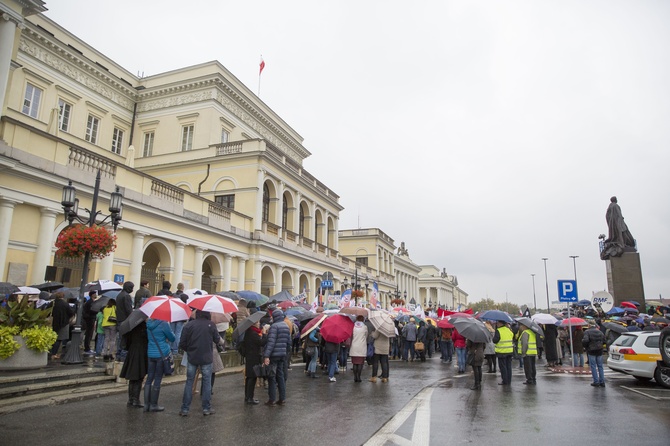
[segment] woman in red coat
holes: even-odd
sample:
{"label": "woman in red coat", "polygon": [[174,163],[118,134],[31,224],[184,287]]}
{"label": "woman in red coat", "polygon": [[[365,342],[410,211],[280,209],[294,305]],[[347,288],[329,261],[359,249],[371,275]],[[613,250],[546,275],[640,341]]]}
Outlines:
{"label": "woman in red coat", "polygon": [[455,329],[453,329],[452,338],[453,343],[456,350],[457,355],[458,369],[458,373],[465,373],[466,367],[467,352],[466,345],[466,339]]}

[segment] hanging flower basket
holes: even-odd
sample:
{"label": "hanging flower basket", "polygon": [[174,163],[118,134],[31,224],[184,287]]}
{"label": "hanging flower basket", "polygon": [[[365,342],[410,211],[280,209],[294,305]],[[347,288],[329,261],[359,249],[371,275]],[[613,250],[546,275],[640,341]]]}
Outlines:
{"label": "hanging flower basket", "polygon": [[58,237],[55,245],[58,250],[57,255],[63,257],[67,257],[76,258],[84,256],[86,252],[90,253],[91,257],[100,259],[103,258],[116,249],[116,235],[103,227],[97,226],[91,226],[77,225],[66,228]]}
{"label": "hanging flower basket", "polygon": [[405,301],[402,299],[393,299],[392,301],[391,299],[391,304],[395,306],[401,306],[405,305]]}
{"label": "hanging flower basket", "polygon": [[353,298],[360,298],[365,296],[365,294],[363,290],[353,290],[351,294]]}

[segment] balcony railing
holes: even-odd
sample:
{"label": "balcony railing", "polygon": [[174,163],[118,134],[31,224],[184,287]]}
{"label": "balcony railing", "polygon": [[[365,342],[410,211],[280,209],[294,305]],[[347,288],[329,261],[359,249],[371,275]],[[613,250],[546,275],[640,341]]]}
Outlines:
{"label": "balcony railing", "polygon": [[183,203],[184,196],[184,192],[179,188],[156,180],[152,180],[151,193],[153,195],[166,200],[177,203]]}
{"label": "balcony railing", "polygon": [[99,169],[102,175],[112,179],[116,178],[116,172],[117,168],[116,164],[105,158],[80,148],[74,147],[70,147],[70,152],[68,162],[68,164],[80,169],[95,172]]}
{"label": "balcony railing", "polygon": [[217,203],[209,203],[209,212],[210,216],[213,216],[230,221],[231,213],[229,209]]}
{"label": "balcony railing", "polygon": [[231,154],[240,153],[243,151],[243,145],[242,141],[237,141],[235,142],[224,143],[216,145],[216,150],[217,156],[222,156]]}

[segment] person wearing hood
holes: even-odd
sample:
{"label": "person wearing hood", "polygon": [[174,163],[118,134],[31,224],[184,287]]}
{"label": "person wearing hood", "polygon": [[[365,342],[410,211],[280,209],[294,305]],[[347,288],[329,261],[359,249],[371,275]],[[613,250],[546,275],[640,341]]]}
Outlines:
{"label": "person wearing hood", "polygon": [[[283,310],[277,309],[272,312],[273,322],[268,332],[267,342],[264,351],[264,363],[267,367],[269,364],[274,372],[273,376],[268,376],[268,387],[269,399],[265,404],[269,406],[284,405],[286,398],[286,388],[285,369],[286,357],[290,349],[292,340],[289,328],[285,321]],[[279,391],[279,398],[277,401],[277,387]]]}
{"label": "person wearing hood", "polygon": [[362,382],[361,377],[365,360],[367,355],[367,347],[368,329],[364,322],[364,316],[358,315],[355,322],[351,340],[350,355],[352,363],[354,382]]}
{"label": "person wearing hood", "polygon": [[119,376],[128,380],[128,393],[129,397],[127,407],[142,408],[145,406],[140,402],[140,395],[142,388],[142,382],[147,373],[148,365],[148,358],[147,353],[148,347],[146,323],[143,321],[124,336],[127,348],[127,353]]}
{"label": "person wearing hood", "polygon": [[[134,288],[134,282],[128,281],[123,284],[123,288],[116,298],[116,314],[117,324],[120,325],[130,314],[133,310],[134,299],[131,294]],[[121,360],[126,357],[128,348],[127,343],[127,335],[122,335],[117,356],[117,360]]]}
{"label": "person wearing hood", "polygon": [[175,342],[175,336],[170,327],[169,322],[151,318],[146,321],[148,338],[148,346],[147,350],[148,362],[148,370],[144,390],[144,412],[158,412],[163,411],[164,407],[158,405],[162,378],[165,374],[163,358],[169,354],[171,349],[170,342]]}

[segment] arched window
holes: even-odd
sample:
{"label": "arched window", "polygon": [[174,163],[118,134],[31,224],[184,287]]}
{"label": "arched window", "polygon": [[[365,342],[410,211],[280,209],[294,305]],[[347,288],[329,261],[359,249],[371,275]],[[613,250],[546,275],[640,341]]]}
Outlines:
{"label": "arched window", "polygon": [[262,217],[262,221],[264,222],[268,222],[269,220],[270,200],[270,196],[269,189],[267,185],[268,184],[264,184],[263,189],[263,196]]}
{"label": "arched window", "polygon": [[288,206],[287,202],[286,197],[283,197],[282,214],[282,227],[285,231],[287,229],[288,213]]}
{"label": "arched window", "polygon": [[304,229],[305,217],[304,213],[303,208],[304,207],[300,206],[299,215],[299,236],[304,237],[305,230]]}

